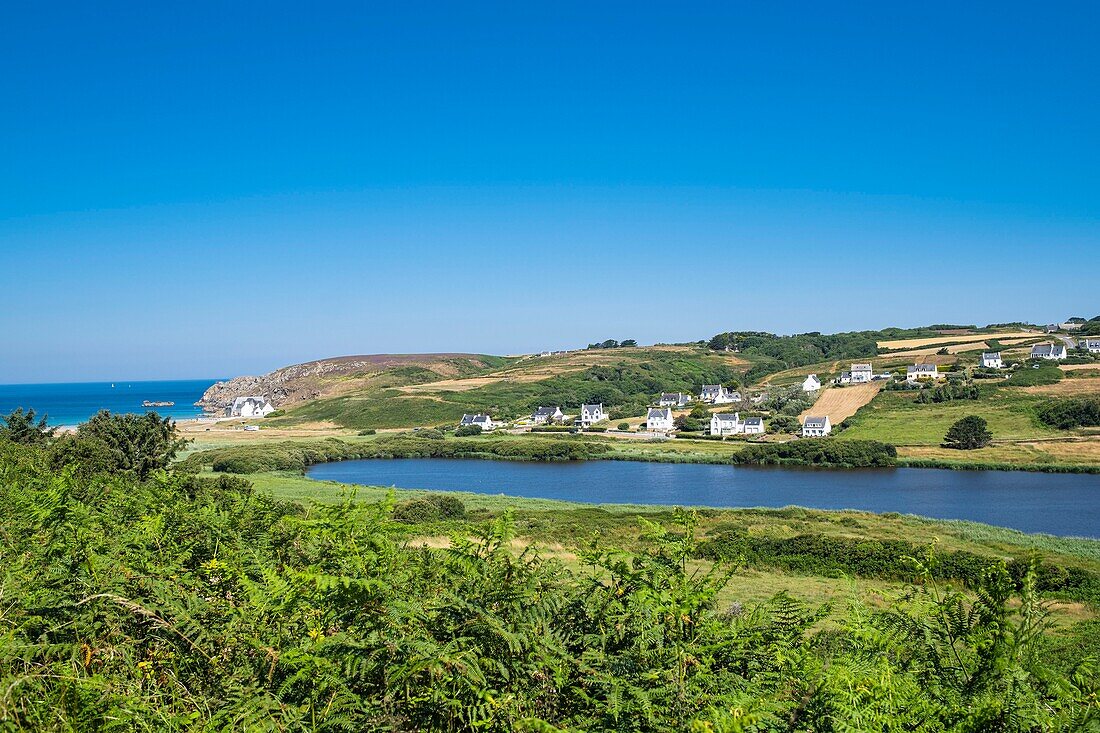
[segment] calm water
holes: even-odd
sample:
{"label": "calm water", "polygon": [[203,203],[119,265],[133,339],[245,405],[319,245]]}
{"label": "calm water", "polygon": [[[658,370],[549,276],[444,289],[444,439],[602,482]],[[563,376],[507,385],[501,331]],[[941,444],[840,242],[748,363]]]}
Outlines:
{"label": "calm water", "polygon": [[[75,425],[86,420],[103,408],[115,413],[137,413],[152,411],[178,419],[199,417],[203,412],[193,404],[216,379],[195,380],[114,382],[73,383],[0,385],[0,414],[7,414],[19,407],[32,408],[39,414],[47,414],[50,425]],[[141,403],[145,401],[172,401],[176,403],[173,407],[143,408]]]}
{"label": "calm water", "polygon": [[368,485],[495,494],[589,502],[736,507],[780,507],[792,505],[823,509],[856,509],[877,512],[901,512],[943,519],[964,519],[1032,532],[1100,538],[1100,475],[920,469],[869,469],[841,471],[608,461],[544,463],[449,459],[348,460],[310,467],[310,478]]}

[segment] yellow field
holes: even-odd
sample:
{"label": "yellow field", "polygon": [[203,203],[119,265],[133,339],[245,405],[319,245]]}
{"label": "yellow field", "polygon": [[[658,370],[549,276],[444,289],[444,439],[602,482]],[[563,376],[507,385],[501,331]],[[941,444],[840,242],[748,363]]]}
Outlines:
{"label": "yellow field", "polygon": [[828,416],[834,426],[851,416],[863,406],[870,402],[884,386],[885,382],[875,382],[871,383],[842,387],[825,388],[813,406],[800,415],[800,421],[808,415],[821,416]]}
{"label": "yellow field", "polygon": [[934,337],[895,340],[891,341],[881,341],[877,343],[877,347],[886,349],[919,348],[937,344],[965,342],[976,342],[994,339],[1032,338],[1043,335],[1036,332],[1021,331],[1013,332],[960,335],[945,335]]}
{"label": "yellow field", "polygon": [[1100,395],[1100,377],[1083,377],[1072,379],[1064,379],[1054,384],[1021,388],[1023,391],[1034,394],[1065,396],[1090,395]]}

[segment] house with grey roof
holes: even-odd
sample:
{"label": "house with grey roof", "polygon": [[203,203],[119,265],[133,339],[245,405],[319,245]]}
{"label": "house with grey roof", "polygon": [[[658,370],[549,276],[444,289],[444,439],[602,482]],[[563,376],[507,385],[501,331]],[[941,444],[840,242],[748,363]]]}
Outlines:
{"label": "house with grey roof", "polygon": [[585,404],[581,405],[580,411],[574,423],[582,427],[587,427],[607,419],[607,415],[605,411],[602,403],[598,404]]}
{"label": "house with grey roof", "polygon": [[711,385],[703,385],[700,397],[702,401],[714,404],[726,404],[740,400],[740,394],[728,391],[724,385],[716,384]]}
{"label": "house with grey roof", "polygon": [[565,416],[560,407],[546,407],[540,406],[537,410],[533,412],[530,419],[534,424],[560,423],[564,421]]}
{"label": "house with grey roof", "polygon": [[985,368],[1000,369],[1004,367],[1000,352],[983,352],[981,359],[981,366]]}
{"label": "house with grey roof", "polygon": [[664,407],[684,407],[691,401],[692,396],[682,393],[662,393],[657,405]]}
{"label": "house with grey roof", "polygon": [[743,430],[743,425],[738,413],[716,413],[712,414],[710,426],[710,434],[720,436],[740,434]]}
{"label": "house with grey roof", "polygon": [[802,433],[802,437],[823,437],[831,433],[831,424],[828,416],[807,416],[803,422]]}
{"label": "house with grey roof", "polygon": [[744,418],[742,432],[747,435],[763,434],[766,432],[763,418],[759,417]]}
{"label": "house with grey roof", "polygon": [[802,388],[804,392],[814,392],[820,390],[821,386],[820,380],[816,374],[809,374],[802,384]]}
{"label": "house with grey roof", "polygon": [[671,407],[648,408],[646,422],[646,430],[653,432],[671,432],[674,428],[674,421]]}
{"label": "house with grey roof", "polygon": [[915,364],[907,367],[907,382],[915,382],[923,380],[935,380],[939,378],[938,368],[936,364]]}
{"label": "house with grey roof", "polygon": [[478,414],[464,414],[460,422],[460,427],[473,426],[479,427],[485,432],[492,431],[497,425],[488,414],[476,413]]}
{"label": "house with grey roof", "polygon": [[872,363],[852,363],[850,373],[850,383],[854,384],[869,383],[874,379]]}
{"label": "house with grey roof", "polygon": [[1080,348],[1081,348],[1093,354],[1100,354],[1100,339],[1085,339],[1079,342]]}
{"label": "house with grey roof", "polygon": [[1031,350],[1030,359],[1061,360],[1065,359],[1067,355],[1066,346],[1060,343],[1045,343],[1034,345]]}
{"label": "house with grey roof", "polygon": [[227,406],[224,413],[228,417],[243,417],[247,418],[256,417],[265,417],[276,409],[272,403],[263,396],[242,396],[234,399],[233,403]]}

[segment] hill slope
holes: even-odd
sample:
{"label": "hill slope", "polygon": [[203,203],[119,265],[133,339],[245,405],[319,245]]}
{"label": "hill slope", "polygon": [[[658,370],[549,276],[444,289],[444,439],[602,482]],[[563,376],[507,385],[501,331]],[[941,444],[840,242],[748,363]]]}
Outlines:
{"label": "hill slope", "polygon": [[711,352],[701,347],[677,346],[632,347],[628,348],[583,350],[551,355],[503,359],[499,367],[456,376],[444,375],[429,380],[422,371],[410,375],[407,370],[394,369],[292,407],[281,423],[326,421],[347,428],[385,428],[451,424],[465,412],[488,411],[496,417],[511,419],[527,414],[539,405],[561,405],[567,412],[583,402],[600,402],[612,410],[612,416],[640,414],[660,391],[697,392],[703,383],[739,383],[748,364],[735,355]]}
{"label": "hill slope", "polygon": [[196,404],[212,411],[220,411],[238,396],[265,395],[277,408],[290,408],[311,400],[328,398],[351,391],[367,388],[380,382],[413,384],[418,382],[472,375],[507,364],[508,358],[474,354],[450,353],[429,354],[381,354],[335,357],[284,367],[261,376],[242,376],[212,385]]}

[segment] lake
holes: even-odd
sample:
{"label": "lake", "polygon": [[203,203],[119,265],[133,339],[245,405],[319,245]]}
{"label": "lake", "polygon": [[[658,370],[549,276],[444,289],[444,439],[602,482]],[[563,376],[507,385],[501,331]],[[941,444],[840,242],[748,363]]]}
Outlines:
{"label": "lake", "polygon": [[908,468],[886,469],[831,470],[618,461],[590,461],[545,463],[460,459],[380,459],[346,461],[315,465],[308,470],[309,478],[357,484],[440,491],[461,491],[585,502],[725,507],[782,507],[791,505],[830,510],[850,509],[913,514],[934,518],[970,520],[1035,533],[1100,538],[1100,475],[989,471],[959,471]]}
{"label": "lake", "polygon": [[[46,414],[50,425],[75,425],[86,420],[103,408],[115,413],[140,413],[151,411],[177,419],[200,417],[203,411],[193,404],[217,379],[192,380],[130,381],[0,385],[0,414],[5,415],[17,408],[34,409],[39,415]],[[172,407],[144,408],[141,403],[146,400],[176,402]]]}

